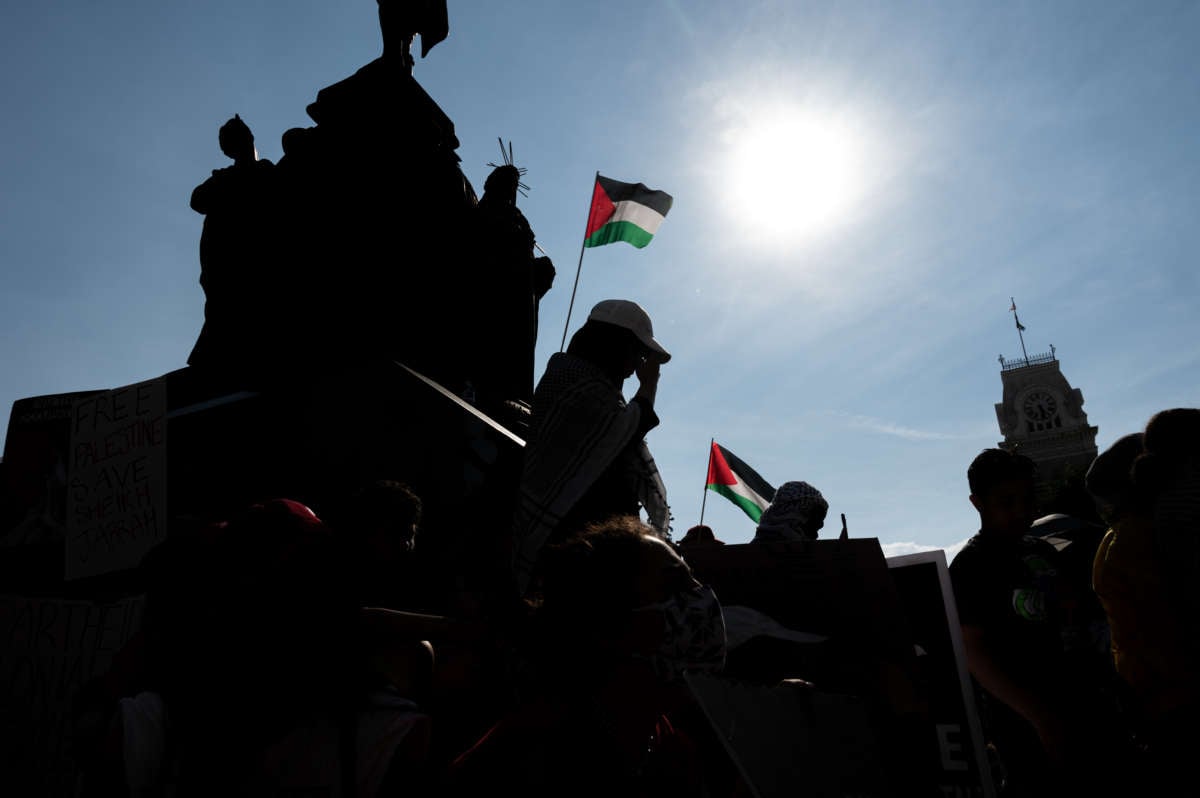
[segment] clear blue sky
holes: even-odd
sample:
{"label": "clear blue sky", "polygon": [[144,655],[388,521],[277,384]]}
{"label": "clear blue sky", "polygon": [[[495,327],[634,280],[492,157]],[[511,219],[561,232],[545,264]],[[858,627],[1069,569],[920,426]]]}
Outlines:
{"label": "clear blue sky", "polygon": [[[662,424],[648,439],[666,480],[678,535],[699,518],[709,440],[714,437],[776,483],[801,478],[819,487],[856,536],[876,536],[896,552],[906,543],[948,547],[976,530],[964,473],[971,457],[1000,438],[992,405],[1001,398],[997,355],[1020,353],[1008,301],[1015,295],[1031,352],[1056,346],[1066,377],[1082,391],[1101,446],[1142,426],[1154,411],[1200,399],[1200,223],[1200,5],[1193,2],[931,3],[627,0],[596,4],[450,0],[451,36],[417,64],[416,76],[457,124],[464,170],[478,189],[497,155],[496,137],[511,139],[532,191],[520,204],[560,274],[542,306],[538,372],[561,341],[594,172],[667,190],[676,202],[654,241],[643,251],[619,244],[588,251],[570,330],[600,298],[631,298],[646,306],[674,359],[664,369],[658,397]],[[97,3],[45,0],[9,6],[0,29],[0,409],[19,397],[128,384],[182,367],[203,319],[197,248],[203,219],[187,207],[191,189],[226,161],[217,148],[217,127],[237,112],[254,128],[260,156],[276,160],[285,129],[312,124],[304,110],[319,89],[354,72],[381,52],[374,1],[267,0]],[[748,541],[754,525],[726,500],[709,493],[705,519],[728,542]]]}

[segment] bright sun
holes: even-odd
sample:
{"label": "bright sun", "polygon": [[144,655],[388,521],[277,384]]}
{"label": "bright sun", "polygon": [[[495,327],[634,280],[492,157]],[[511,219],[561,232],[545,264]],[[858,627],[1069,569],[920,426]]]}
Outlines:
{"label": "bright sun", "polygon": [[766,117],[758,117],[734,134],[725,178],[732,214],[754,232],[777,241],[794,241],[814,233],[826,231],[849,215],[863,190],[862,144],[850,127],[834,119],[792,111],[782,111]]}

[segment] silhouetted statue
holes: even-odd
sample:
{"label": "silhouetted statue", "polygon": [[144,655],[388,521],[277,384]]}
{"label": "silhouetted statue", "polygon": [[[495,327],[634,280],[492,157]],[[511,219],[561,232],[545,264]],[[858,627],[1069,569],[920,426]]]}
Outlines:
{"label": "silhouetted statue", "polygon": [[449,30],[446,0],[378,0],[380,25],[383,36],[384,48],[383,57],[400,59],[411,72],[413,61],[410,50],[414,35],[421,35],[423,59],[435,45],[447,38]]}
{"label": "silhouetted statue", "polygon": [[422,57],[448,35],[446,0],[378,0],[383,53],[349,77],[320,90],[306,110],[316,126],[285,131],[282,141],[284,154],[277,168],[256,159],[251,131],[237,117],[222,129],[222,149],[236,161],[195,190],[192,207],[207,216],[202,244],[202,281],[207,297],[206,326],[188,363],[270,378],[382,360],[399,360],[461,395],[471,382],[487,410],[501,418],[505,408],[532,401],[538,304],[555,276],[550,258],[534,256],[534,234],[515,202],[521,170],[511,165],[511,152],[490,177],[482,205],[461,169],[454,124],[412,76],[414,38],[420,35]]}
{"label": "silhouetted statue", "polygon": [[485,182],[483,196],[479,202],[476,238],[479,248],[473,264],[474,321],[478,326],[471,354],[473,363],[470,375],[480,408],[498,416],[498,407],[507,400],[532,401],[535,377],[534,364],[540,299],[551,287],[556,272],[549,257],[534,257],[535,236],[526,218],[517,206],[516,201],[522,170],[510,163],[496,166]]}
{"label": "silhouetted statue", "polygon": [[445,2],[381,0],[379,10],[385,53],[346,79],[320,90],[307,110],[317,127],[289,130],[284,136],[284,157],[280,163],[288,223],[293,231],[287,260],[296,291],[295,306],[312,310],[304,335],[313,355],[339,364],[353,359],[398,359],[457,391],[465,378],[464,355],[456,346],[461,275],[454,272],[465,260],[476,195],[460,169],[454,124],[412,77],[409,50],[414,35],[421,35],[423,54],[446,35]]}
{"label": "silhouetted statue", "polygon": [[188,360],[189,365],[239,374],[260,359],[268,348],[263,337],[270,313],[269,291],[271,281],[267,266],[273,235],[268,220],[273,203],[272,190],[273,163],[257,156],[252,131],[237,114],[219,129],[219,144],[223,153],[235,161],[232,166],[217,170],[191,193],[191,208],[205,217],[200,245],[201,285],[205,293],[205,323]]}

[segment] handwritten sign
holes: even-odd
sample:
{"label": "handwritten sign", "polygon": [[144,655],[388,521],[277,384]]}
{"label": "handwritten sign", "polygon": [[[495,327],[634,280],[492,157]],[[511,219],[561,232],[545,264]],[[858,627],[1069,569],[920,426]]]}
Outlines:
{"label": "handwritten sign", "polygon": [[131,385],[86,398],[73,405],[67,502],[66,579],[76,579],[135,567],[144,555],[165,537],[167,524],[166,507],[166,385],[161,379]]}
{"label": "handwritten sign", "polygon": [[7,596],[0,597],[0,723],[0,793],[10,795],[74,796],[77,771],[76,754],[72,749],[71,704],[78,687],[109,669],[114,656],[139,628],[144,601],[140,596],[107,603]]}
{"label": "handwritten sign", "polygon": [[13,403],[4,448],[5,479],[0,481],[0,506],[3,510],[0,532],[0,548],[44,544],[61,544],[65,540],[67,477],[71,420],[74,404],[86,397],[95,395],[98,391],[83,391],[22,398]]}

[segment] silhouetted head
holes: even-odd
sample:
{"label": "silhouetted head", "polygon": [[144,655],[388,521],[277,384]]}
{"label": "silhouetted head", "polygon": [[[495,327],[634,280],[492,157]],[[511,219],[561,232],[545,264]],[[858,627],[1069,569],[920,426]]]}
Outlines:
{"label": "silhouetted head", "polygon": [[619,383],[632,375],[640,364],[648,360],[656,360],[661,363],[667,362],[671,356],[655,339],[649,315],[636,303],[625,300],[604,300],[594,307],[585,323],[572,338],[567,351],[597,365]]}
{"label": "silhouetted head", "polygon": [[667,682],[683,668],[712,668],[724,662],[725,634],[720,606],[710,590],[702,587],[678,553],[635,516],[619,516],[590,526],[561,543],[547,547],[543,563],[543,601],[540,609],[546,641],[574,679],[603,676],[607,668],[635,658],[653,666],[653,673]]}
{"label": "silhouetted head", "polygon": [[406,484],[390,480],[379,480],[365,487],[353,497],[349,510],[348,524],[350,528],[346,530],[365,553],[382,562],[393,562],[414,550],[422,511],[422,501]]}
{"label": "silhouetted head", "polygon": [[697,525],[690,528],[679,542],[679,547],[686,547],[694,545],[724,545],[724,542],[716,539],[714,531],[708,525]]}
{"label": "silhouetted head", "polygon": [[520,174],[519,168],[512,165],[504,164],[495,168],[485,181],[483,201],[496,202],[510,205],[515,204]]}
{"label": "silhouetted head", "polygon": [[1034,482],[1036,466],[1028,457],[1002,449],[994,448],[985,450],[973,460],[968,470],[968,480],[971,492],[970,501],[980,514],[982,533],[1018,540],[1028,533],[1034,519]]}
{"label": "silhouetted head", "polygon": [[219,144],[223,153],[237,163],[257,160],[257,153],[254,146],[254,137],[250,129],[237,114],[227,122],[219,129]]}
{"label": "silhouetted head", "polygon": [[1134,502],[1132,472],[1133,463],[1143,452],[1143,433],[1134,433],[1120,438],[1098,455],[1089,468],[1085,477],[1085,487],[1093,499],[1102,517],[1110,522],[1131,510]]}
{"label": "silhouetted head", "polygon": [[285,156],[294,156],[302,159],[313,151],[315,146],[314,140],[319,139],[320,135],[315,127],[303,128],[296,127],[286,130],[281,137],[281,147]]}
{"label": "silhouetted head", "polygon": [[804,481],[789,481],[780,486],[767,509],[763,512],[756,530],[756,541],[816,540],[825,520],[828,510],[828,504],[819,490]]}
{"label": "silhouetted head", "polygon": [[629,300],[615,299],[608,299],[597,303],[589,313],[588,320],[605,323],[631,331],[643,347],[648,358],[664,363],[671,359],[671,355],[654,337],[653,325],[649,315],[638,303]]}
{"label": "silhouetted head", "polygon": [[637,367],[647,356],[646,349],[632,332],[624,328],[601,322],[587,321],[572,337],[567,348],[568,353],[593,363],[618,384],[633,374]]}
{"label": "silhouetted head", "polygon": [[1200,468],[1200,408],[1173,408],[1156,413],[1149,421],[1144,431],[1143,444],[1144,450],[1133,464],[1132,477],[1138,495],[1144,500],[1153,500],[1160,492],[1169,488],[1182,479],[1195,475]]}

